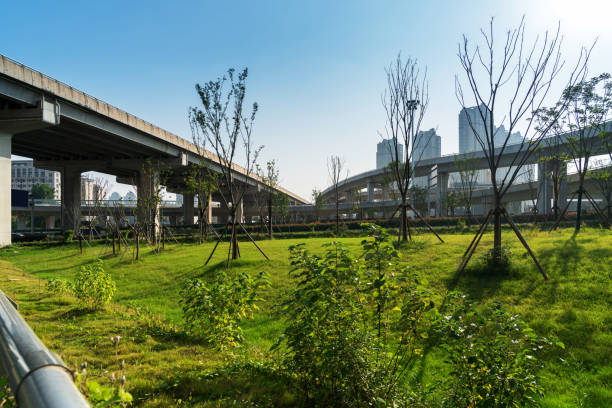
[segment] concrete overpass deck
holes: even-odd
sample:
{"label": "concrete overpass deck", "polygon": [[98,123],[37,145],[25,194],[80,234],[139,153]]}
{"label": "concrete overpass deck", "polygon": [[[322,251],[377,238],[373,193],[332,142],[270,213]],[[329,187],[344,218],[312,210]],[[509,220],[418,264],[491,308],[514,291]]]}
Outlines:
{"label": "concrete overpass deck", "polygon": [[[199,147],[180,137],[7,57],[0,55],[0,197],[0,245],[10,243],[10,199],[11,173],[11,154],[33,158],[36,167],[62,172],[62,202],[72,206],[80,200],[80,173],[88,171],[96,171],[117,176],[119,182],[141,183],[142,164],[148,159],[158,161],[173,169],[173,175],[167,182],[168,191],[177,192],[184,190],[184,174],[189,164],[204,163],[215,172],[220,170],[218,159],[214,154]],[[259,177],[236,164],[233,169],[236,180],[257,189],[264,183]],[[275,190],[287,195],[293,204],[306,204],[307,200],[279,186]]]}

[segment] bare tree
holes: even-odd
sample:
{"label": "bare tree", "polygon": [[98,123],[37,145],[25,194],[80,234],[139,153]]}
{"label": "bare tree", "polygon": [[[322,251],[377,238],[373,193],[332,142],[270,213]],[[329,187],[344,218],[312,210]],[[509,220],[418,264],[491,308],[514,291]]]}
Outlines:
{"label": "bare tree", "polygon": [[319,221],[319,214],[320,210],[324,207],[325,203],[324,201],[324,197],[322,193],[319,189],[315,188],[314,187],[311,194],[312,196],[313,204],[315,208],[315,213],[316,221]]}
{"label": "bare tree", "polygon": [[472,155],[462,156],[464,157],[457,156],[455,159],[455,164],[458,170],[460,189],[460,203],[465,209],[465,210],[469,224],[472,216],[472,207],[473,193],[477,183],[478,173],[477,165],[479,160]]}
{"label": "bare tree", "polygon": [[200,245],[208,237],[208,213],[211,209],[208,207],[211,205],[210,200],[211,195],[217,190],[217,175],[208,168],[202,158],[201,162],[190,166],[185,176],[186,193],[197,197],[198,207],[199,241]]}
{"label": "bare tree", "polygon": [[538,188],[538,181],[536,178],[534,166],[528,165],[530,166],[525,166],[525,170],[522,175],[525,177],[528,188],[530,193],[531,209],[530,211],[534,218],[534,223],[538,212],[538,206],[540,199],[541,192]]}
{"label": "bare tree", "polygon": [[603,199],[603,203],[605,204],[605,208],[601,209],[602,214],[606,216],[606,224],[609,225],[612,218],[612,168],[608,166],[596,169],[589,170],[586,177],[593,181],[597,187]]}
{"label": "bare tree", "polygon": [[447,208],[447,214],[445,215],[455,216],[455,209],[459,206],[462,201],[461,196],[456,190],[452,190],[448,189],[444,197],[442,197],[445,203],[445,207]]}
{"label": "bare tree", "polygon": [[272,229],[273,207],[273,202],[276,188],[278,187],[279,179],[279,171],[274,160],[266,161],[266,168],[262,169],[257,163],[256,167],[258,176],[264,183],[264,194],[266,197],[266,205],[268,213],[267,215],[269,239],[272,239],[273,232]]}
{"label": "bare tree", "polygon": [[[577,171],[579,182],[577,191],[573,194],[577,199],[575,234],[579,233],[581,225],[582,203],[584,196],[589,200],[604,222],[607,223],[607,219],[601,212],[589,191],[585,189],[585,182],[591,158],[596,154],[598,145],[600,145],[602,136],[606,134],[607,121],[612,108],[612,81],[609,74],[605,73],[569,86],[564,91],[561,100],[552,108],[543,110],[543,114],[549,116],[558,115],[555,131],[558,132],[557,137],[563,138],[568,147],[568,153]],[[567,209],[567,204],[561,214],[561,217]],[[559,224],[555,222],[555,227]]]}
{"label": "bare tree", "polygon": [[[415,175],[414,167],[416,162],[420,160],[425,148],[432,138],[426,140],[422,137],[418,137],[421,124],[429,103],[427,75],[426,70],[421,71],[416,60],[408,57],[405,63],[399,54],[395,61],[386,69],[387,87],[381,98],[386,117],[385,134],[380,136],[389,140],[389,148],[392,160],[388,167],[392,179],[400,198],[400,204],[390,218],[400,211],[400,227],[398,231],[398,244],[401,240],[407,241],[410,235],[408,220],[408,213],[409,209],[426,224],[429,229],[442,242],[439,236],[408,201],[410,191],[413,186]],[[405,157],[401,157],[401,145],[405,147]],[[414,194],[410,197],[414,199]]]}
{"label": "bare tree", "polygon": [[[345,165],[346,163],[344,159],[338,156],[333,156],[333,155],[328,158],[327,165],[330,182],[334,192],[334,196],[336,228],[336,234],[339,234],[339,228],[340,216],[339,209],[340,199],[339,188],[339,184],[345,171]],[[348,175],[348,170],[346,170],[346,174],[345,179]]]}
{"label": "bare tree", "polygon": [[139,172],[137,203],[138,220],[136,225],[138,229],[137,233],[138,237],[145,238],[148,244],[153,246],[158,252],[163,234],[160,233],[162,229],[163,210],[162,201],[163,203],[164,186],[172,170],[161,161],[146,159]]}
{"label": "bare tree", "polygon": [[[492,216],[494,227],[494,257],[499,261],[502,253],[502,240],[501,231],[502,217],[506,218],[516,234],[531,256],[545,278],[545,274],[528,245],[511,219],[503,204],[504,197],[517,178],[521,169],[530,159],[541,143],[551,124],[542,128],[534,128],[534,113],[541,107],[555,79],[564,65],[560,51],[561,37],[559,29],[552,33],[547,32],[530,44],[526,43],[524,18],[516,28],[507,31],[499,47],[495,40],[493,19],[490,19],[489,30],[480,30],[484,44],[473,46],[465,35],[458,47],[458,56],[465,75],[466,87],[456,75],[455,84],[456,96],[463,109],[467,111],[468,106],[475,105],[477,120],[466,114],[471,129],[484,154],[491,174],[493,197],[493,208],[488,214],[480,230],[468,248],[460,266],[459,273],[465,268]],[[579,62],[570,76],[568,84],[574,84],[583,73],[588,54],[583,51],[580,55]],[[512,146],[512,155],[509,161],[502,162],[511,141],[511,135],[522,125],[523,132],[521,142]],[[508,133],[496,132],[495,118],[505,125]],[[467,99],[473,101],[469,105]]]}
{"label": "bare tree", "polygon": [[[245,108],[247,68],[236,74],[235,69],[228,69],[227,75],[201,85],[196,83],[196,90],[202,103],[202,107],[190,107],[189,116],[194,144],[199,147],[201,154],[208,157],[218,165],[220,173],[218,188],[219,194],[230,212],[231,232],[230,247],[228,253],[227,265],[229,266],[230,254],[232,260],[240,257],[237,236],[239,227],[244,228],[238,218],[238,210],[241,206],[248,187],[247,179],[252,176],[261,147],[255,147],[252,136],[253,126],[258,108],[257,102],[253,104],[249,114]],[[211,146],[215,154],[210,156],[205,148],[206,144]],[[237,161],[242,161],[242,167],[237,166]]]}
{"label": "bare tree", "polygon": [[540,164],[539,170],[545,173],[538,176],[542,179],[545,178],[550,178],[552,186],[552,209],[555,220],[560,216],[561,206],[565,207],[566,203],[560,203],[562,184],[565,180],[567,175],[567,164],[570,160],[565,143],[561,135],[563,133],[560,123],[556,120],[551,123],[551,119],[556,116],[555,111],[546,108],[542,108],[536,112],[537,127],[549,127],[548,134],[554,136],[543,138],[540,148],[541,151],[537,153],[539,157],[538,161]]}
{"label": "bare tree", "polygon": [[89,214],[87,218],[88,228],[88,239],[90,242],[93,238],[93,231],[98,224],[100,220],[106,213],[103,208],[104,200],[107,199],[109,181],[101,177],[96,177],[93,181],[91,200],[87,204]]}

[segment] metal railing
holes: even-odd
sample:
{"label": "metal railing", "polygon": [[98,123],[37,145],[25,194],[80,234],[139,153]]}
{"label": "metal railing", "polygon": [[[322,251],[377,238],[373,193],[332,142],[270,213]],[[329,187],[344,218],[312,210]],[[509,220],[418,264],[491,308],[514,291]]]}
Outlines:
{"label": "metal railing", "polygon": [[56,355],[47,349],[30,328],[18,312],[14,303],[0,290],[0,369],[2,374],[8,377],[8,383],[19,408],[84,408],[90,406],[86,399],[78,390],[73,380],[72,373]]}

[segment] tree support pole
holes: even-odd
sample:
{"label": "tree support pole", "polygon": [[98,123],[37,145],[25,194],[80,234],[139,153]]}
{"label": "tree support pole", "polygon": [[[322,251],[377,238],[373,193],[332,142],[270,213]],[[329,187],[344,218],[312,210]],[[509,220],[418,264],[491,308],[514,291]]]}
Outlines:
{"label": "tree support pole", "polygon": [[412,206],[408,205],[408,209],[409,207],[419,219],[424,222],[424,223],[430,231],[431,232],[440,240],[440,242],[444,243],[444,242],[440,236],[435,232],[431,226]]}
{"label": "tree support pole", "polygon": [[492,210],[490,210],[485,218],[478,231],[474,237],[470,244],[463,254],[462,259],[466,259],[465,258],[467,254],[471,249],[475,242],[482,232],[482,231],[488,223],[492,212]]}
{"label": "tree support pole", "polygon": [[481,229],[481,230],[477,238],[466,257],[462,262],[461,266],[458,270],[456,277],[458,278],[459,276],[463,271],[467,265],[472,256],[476,249],[490,221],[490,217],[487,217],[487,218]]}
{"label": "tree support pole", "polygon": [[599,216],[604,223],[605,227],[608,228],[609,226],[608,220],[607,218],[600,209],[590,194],[587,190],[583,190],[583,192],[591,204],[592,204],[596,211]]}
{"label": "tree support pole", "polygon": [[544,280],[548,280],[547,276],[531,249],[517,227],[512,220],[510,216],[507,212],[505,208],[502,209],[502,214],[508,222],[515,233],[531,257],[541,273],[544,278]]}
{"label": "tree support pole", "polygon": [[401,205],[401,203],[394,211],[390,217],[388,218],[389,220],[393,219],[398,210],[400,209]]}
{"label": "tree support pole", "polygon": [[251,241],[254,245],[266,259],[267,260],[269,260],[268,256],[264,253],[262,249],[257,245],[255,241],[246,229],[241,223],[240,225],[241,227]]}
{"label": "tree support pole", "polygon": [[561,221],[561,220],[566,213],[569,206],[573,200],[577,193],[578,192],[574,192],[571,197],[569,201],[566,204],[563,210],[559,215],[557,219],[553,225],[550,231],[552,231],[556,229]]}
{"label": "tree support pole", "polygon": [[218,235],[218,239],[211,253],[205,263],[205,267],[207,265],[215,252],[219,244],[223,238],[227,230],[227,224],[226,227],[221,236]]}

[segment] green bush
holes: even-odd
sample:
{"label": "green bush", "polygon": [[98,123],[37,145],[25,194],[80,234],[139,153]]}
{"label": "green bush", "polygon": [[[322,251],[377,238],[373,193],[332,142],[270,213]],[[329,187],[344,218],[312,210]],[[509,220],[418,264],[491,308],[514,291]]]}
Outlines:
{"label": "green bush", "polygon": [[74,238],[74,231],[70,229],[66,229],[68,230],[64,230],[62,234],[63,237],[65,242],[72,242]]}
{"label": "green bush", "polygon": [[251,318],[254,311],[258,310],[257,302],[263,300],[258,296],[261,289],[269,286],[268,274],[261,272],[255,276],[244,273],[235,273],[229,270],[218,274],[215,280],[209,283],[198,279],[191,279],[186,281],[180,293],[180,303],[182,307],[187,329],[206,338],[209,342],[223,349],[238,346],[243,340],[240,320],[247,318]]}
{"label": "green bush", "polygon": [[95,308],[99,308],[109,302],[112,298],[116,290],[116,286],[110,275],[104,271],[102,260],[98,259],[95,263],[81,267],[80,271],[77,273],[76,280],[74,284],[74,294],[84,306]]}
{"label": "green bush", "polygon": [[373,225],[365,225],[372,239],[362,241],[363,253],[356,258],[338,242],[327,244],[324,256],[312,255],[301,245],[291,247],[292,275],[296,282],[296,287],[283,307],[290,320],[278,347],[285,341],[288,349],[285,365],[290,372],[297,376],[302,404],[306,406],[364,407],[368,406],[390,406],[406,404],[405,394],[400,390],[409,365],[421,357],[423,339],[427,337],[428,314],[433,305],[428,299],[427,293],[408,268],[399,264],[399,254],[393,247],[385,230]]}
{"label": "green bush", "polygon": [[508,246],[502,246],[498,249],[493,247],[483,254],[481,259],[486,269],[505,269],[509,267],[511,263],[512,259],[512,252]]}
{"label": "green bush", "polygon": [[482,310],[476,309],[459,294],[453,294],[449,297],[450,311],[441,318],[448,341],[445,346],[450,355],[448,360],[452,367],[451,374],[452,381],[446,393],[445,407],[521,407],[537,405],[535,398],[543,392],[537,373],[542,366],[539,356],[554,344],[560,347],[564,347],[561,342],[539,337],[516,315],[512,315],[503,310],[499,304],[494,303],[486,305]]}
{"label": "green bush", "polygon": [[73,289],[73,285],[68,281],[64,279],[57,278],[53,278],[48,281],[46,285],[47,291],[55,295],[62,296],[72,293]]}

